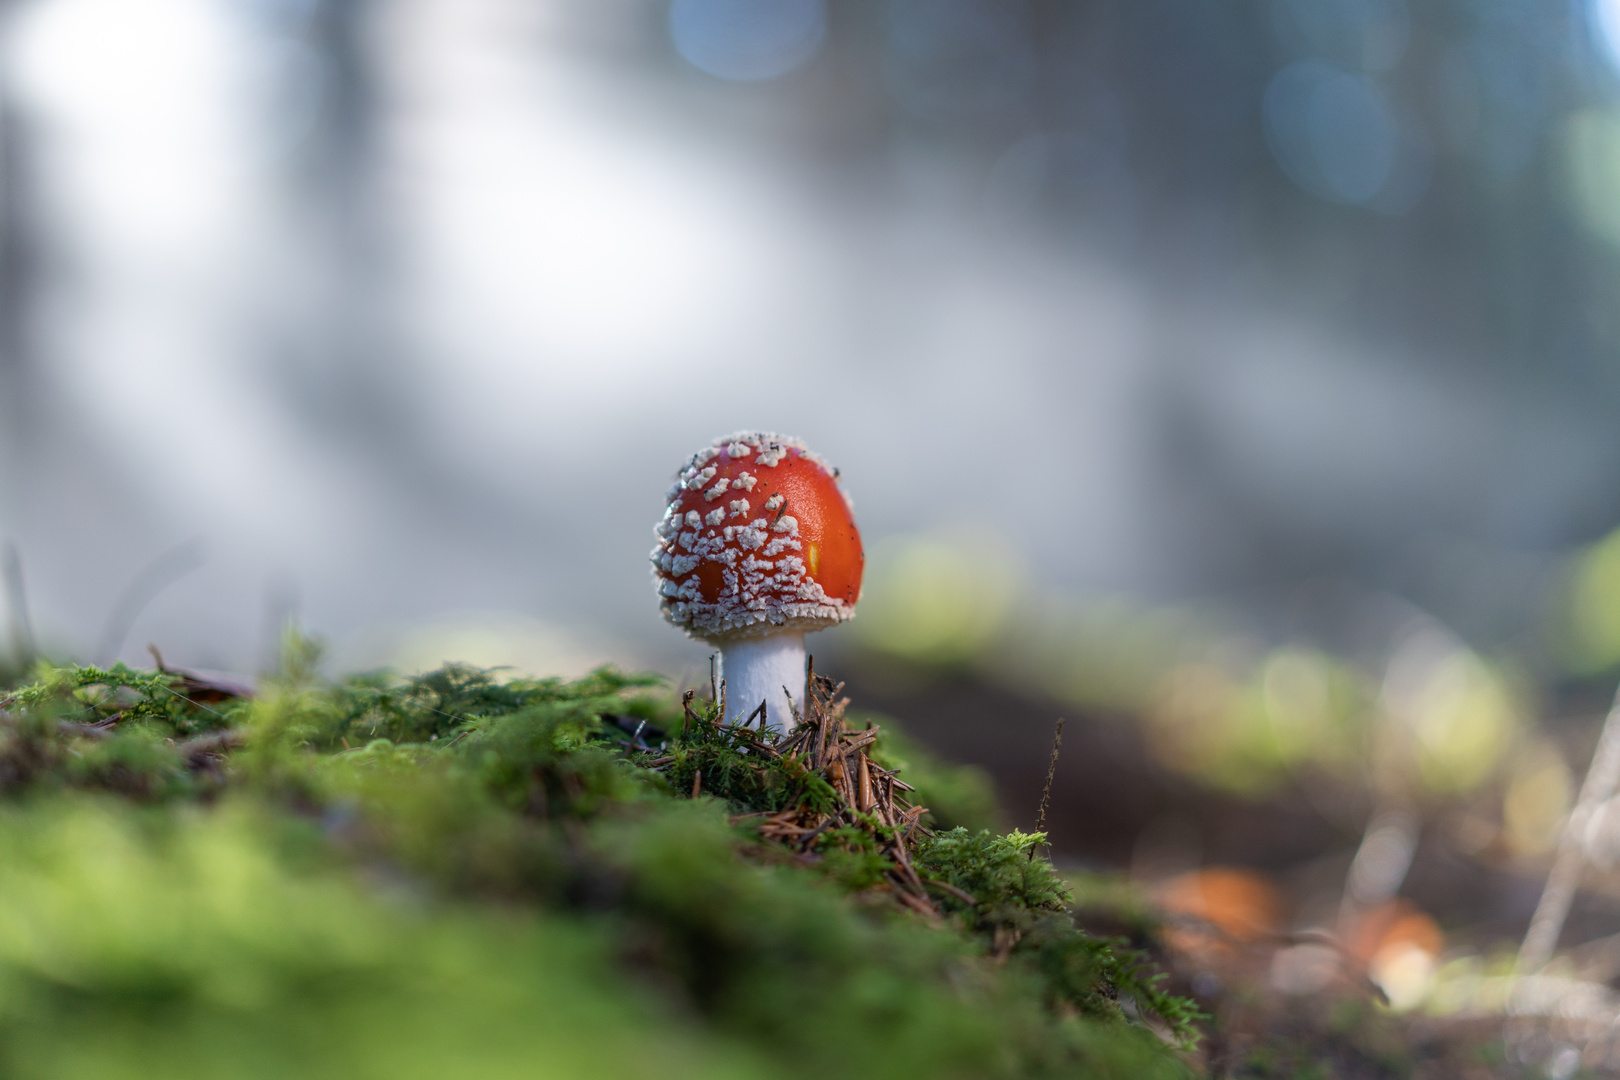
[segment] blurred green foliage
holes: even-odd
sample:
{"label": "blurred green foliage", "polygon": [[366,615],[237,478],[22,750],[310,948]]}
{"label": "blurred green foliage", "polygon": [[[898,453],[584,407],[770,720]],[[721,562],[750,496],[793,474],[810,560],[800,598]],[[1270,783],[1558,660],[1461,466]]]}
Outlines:
{"label": "blurred green foliage", "polygon": [[[769,856],[741,814],[816,795],[812,781],[788,773],[763,783],[717,783],[698,799],[647,765],[656,759],[719,754],[681,730],[679,708],[651,681],[603,669],[579,681],[509,679],[458,666],[403,681],[373,675],[330,686],[315,679],[312,653],[294,654],[285,674],[250,701],[202,703],[175,674],[51,667],[0,705],[0,1072],[17,1077],[486,1076],[1089,1076],[1134,1078],[1187,1075],[1182,1061],[1137,1016],[1173,1040],[1193,1034],[1190,1005],[1161,993],[1137,956],[1075,927],[1065,884],[1030,849],[1040,838],[953,828],[920,849],[919,871],[950,895],[937,922],[902,912],[866,877],[825,856]],[[946,767],[914,765],[908,776],[946,820],[984,820],[983,787]],[[924,758],[891,735],[887,753]]]}
{"label": "blurred green foliage", "polygon": [[960,536],[893,538],[872,547],[856,633],[871,645],[909,660],[933,663],[956,663],[970,660],[996,637],[1012,614],[1025,576],[1008,547],[981,533]]}
{"label": "blurred green foliage", "polygon": [[[1321,779],[1413,798],[1450,797],[1478,790],[1498,773],[1527,730],[1525,694],[1510,660],[1486,658],[1415,609],[1388,642],[1389,656],[1380,671],[1316,647],[1285,643],[1268,647],[1211,619],[1183,610],[1141,608],[1117,599],[1069,599],[1030,587],[1004,547],[976,533],[896,538],[875,550],[857,632],[880,680],[902,663],[912,681],[965,670],[1024,695],[1034,692],[1103,715],[1123,715],[1141,723],[1146,746],[1159,763],[1214,788],[1251,798],[1267,798],[1286,784]],[[1578,559],[1573,591],[1573,655],[1590,670],[1620,664],[1620,532]]]}
{"label": "blurred green foliage", "polygon": [[1592,673],[1606,670],[1620,663],[1620,529],[1587,549],[1575,560],[1570,578],[1566,658],[1572,669],[1582,673]]}
{"label": "blurred green foliage", "polygon": [[0,817],[0,1057],[5,1075],[19,1077],[387,1077],[752,1076],[763,1064],[741,1048],[686,1032],[673,1011],[613,971],[613,939],[578,918],[430,901],[398,884],[389,892],[328,864],[313,825],[271,817],[263,806],[233,799],[211,812],[144,813],[104,799],[57,796],[7,807]]}
{"label": "blurred green foliage", "polygon": [[871,550],[859,617],[850,625],[859,644],[884,658],[927,669],[967,668],[1003,681],[1037,689],[1060,699],[1087,706],[1141,708],[1151,699],[1156,681],[1197,627],[1185,613],[1146,610],[1119,600],[1097,599],[1083,603],[1034,585],[1009,544],[982,530],[891,538]]}

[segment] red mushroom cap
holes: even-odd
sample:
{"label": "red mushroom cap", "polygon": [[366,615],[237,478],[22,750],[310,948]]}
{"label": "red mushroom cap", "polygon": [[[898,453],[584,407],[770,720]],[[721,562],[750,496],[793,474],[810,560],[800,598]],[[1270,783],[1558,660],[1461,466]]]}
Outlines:
{"label": "red mushroom cap", "polygon": [[865,556],[848,499],[838,483],[838,472],[796,440],[772,434],[746,432],[723,438],[696,454],[668,494],[668,507],[656,530],[658,541],[650,556],[665,618],[694,636],[713,642],[769,635],[785,629],[817,630],[852,618],[860,590]]}

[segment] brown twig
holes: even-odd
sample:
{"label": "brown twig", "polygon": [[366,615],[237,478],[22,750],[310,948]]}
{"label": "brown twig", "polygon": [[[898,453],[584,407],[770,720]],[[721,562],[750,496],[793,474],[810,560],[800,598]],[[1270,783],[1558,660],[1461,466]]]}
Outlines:
{"label": "brown twig", "polygon": [[939,889],[948,893],[963,901],[971,907],[977,907],[980,901],[970,893],[947,882],[935,880],[929,880],[926,884],[930,887]]}
{"label": "brown twig", "polygon": [[842,750],[845,754],[858,750],[863,750],[875,743],[880,730],[875,726],[855,735],[842,745]]}
{"label": "brown twig", "polygon": [[[853,732],[844,716],[849,700],[840,696],[845,686],[814,672],[813,660],[807,663],[803,707],[788,706],[797,724],[790,734],[780,735],[768,726],[768,705],[764,703],[741,723],[726,723],[723,713],[713,725],[694,713],[692,690],[681,696],[689,732],[702,733],[697,741],[718,736],[746,754],[758,754],[754,769],[766,769],[765,758],[794,758],[800,768],[820,776],[831,788],[835,802],[831,813],[818,812],[803,804],[776,811],[732,816],[733,824],[751,823],[759,839],[795,851],[796,859],[816,861],[823,853],[812,849],[828,831],[843,828],[865,832],[890,864],[885,875],[897,904],[934,919],[940,912],[927,890],[935,888],[972,902],[959,888],[925,881],[913,863],[912,848],[921,838],[934,835],[918,824],[927,808],[910,805],[901,795],[915,790],[870,758],[870,751],[881,734],[877,724]],[[679,755],[666,753],[643,766],[654,770],[671,767]],[[715,685],[721,708],[727,708],[726,680],[716,678]],[[693,772],[691,797],[703,795],[701,769]]]}
{"label": "brown twig", "polygon": [[834,825],[837,819],[835,818],[828,818],[801,840],[801,848],[807,848],[810,842]]}
{"label": "brown twig", "polygon": [[896,889],[894,894],[897,901],[923,915],[937,918],[938,912],[927,899],[905,891],[901,889]]}
{"label": "brown twig", "polygon": [[[1056,725],[1048,771],[1039,807],[1035,833],[1044,833],[1047,813],[1058,761],[1063,730],[1067,720],[1059,718]],[[1038,844],[1031,844],[1028,860],[1033,861]]]}
{"label": "brown twig", "polygon": [[181,755],[191,761],[206,755],[217,754],[228,749],[243,746],[246,741],[246,734],[240,730],[228,729],[196,737],[180,744],[177,748]]}

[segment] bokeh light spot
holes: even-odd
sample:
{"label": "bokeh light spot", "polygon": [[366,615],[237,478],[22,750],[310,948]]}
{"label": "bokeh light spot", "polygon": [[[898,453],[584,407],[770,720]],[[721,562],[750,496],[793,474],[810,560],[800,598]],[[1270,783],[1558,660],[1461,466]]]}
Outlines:
{"label": "bokeh light spot", "polygon": [[1346,201],[1362,203],[1376,195],[1390,175],[1394,161],[1397,134],[1392,116],[1366,78],[1342,74],[1323,80],[1311,95],[1307,115],[1307,130],[1313,152],[1331,189]]}
{"label": "bokeh light spot", "polygon": [[997,634],[1011,610],[1021,584],[1021,571],[1001,545],[986,538],[896,538],[872,548],[859,618],[853,624],[864,642],[882,651],[917,660],[948,663],[967,659]]}
{"label": "bokeh light spot", "polygon": [[818,53],[827,35],[825,0],[674,0],[669,11],[669,29],[673,44],[682,57],[701,70],[721,78],[737,81],[758,81],[779,77],[805,64]]}
{"label": "bokeh light spot", "polygon": [[1577,113],[1568,120],[1565,131],[1565,170],[1569,197],[1575,215],[1583,226],[1596,236],[1620,246],[1620,116],[1612,111],[1589,109]]}
{"label": "bokeh light spot", "polygon": [[1503,799],[1503,839],[1515,854],[1531,856],[1542,855],[1552,850],[1558,843],[1564,823],[1573,801],[1574,778],[1555,744],[1541,739],[1515,755]]}
{"label": "bokeh light spot", "polygon": [[1284,68],[1271,82],[1263,98],[1266,140],[1283,171],[1304,190],[1329,201],[1357,204],[1370,204],[1392,177],[1401,143],[1400,125],[1381,93],[1365,77],[1349,74],[1320,60],[1305,60]]}
{"label": "bokeh light spot", "polygon": [[1620,531],[1616,531],[1588,549],[1574,564],[1570,613],[1572,635],[1570,665],[1575,671],[1592,672],[1604,670],[1620,661]]}
{"label": "bokeh light spot", "polygon": [[1591,0],[1588,9],[1594,43],[1611,66],[1620,72],[1620,0]]}
{"label": "bokeh light spot", "polygon": [[1334,718],[1329,666],[1325,658],[1304,650],[1284,649],[1273,654],[1264,665],[1260,674],[1261,696],[1271,733],[1281,757],[1290,761],[1304,759],[1331,737]]}
{"label": "bokeh light spot", "polygon": [[1424,627],[1411,634],[1391,659],[1383,690],[1383,704],[1388,713],[1415,738],[1419,772],[1429,790],[1453,793],[1471,790],[1491,775],[1511,745],[1520,725],[1518,710],[1504,679],[1483,660],[1440,627]]}

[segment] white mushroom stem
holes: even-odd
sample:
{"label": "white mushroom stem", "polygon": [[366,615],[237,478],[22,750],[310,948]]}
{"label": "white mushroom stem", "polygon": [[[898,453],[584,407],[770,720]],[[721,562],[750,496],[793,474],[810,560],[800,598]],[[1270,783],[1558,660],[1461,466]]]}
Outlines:
{"label": "white mushroom stem", "polygon": [[749,719],[764,701],[768,726],[784,733],[793,727],[793,710],[801,709],[806,675],[806,659],[803,630],[785,630],[766,637],[745,639],[723,644],[720,653],[720,675],[726,681],[727,722],[741,722]]}

